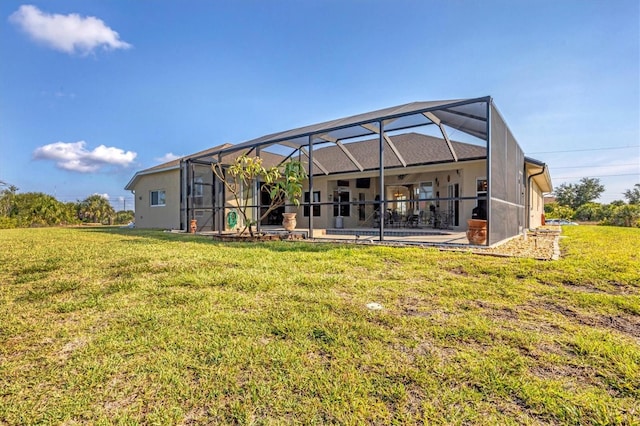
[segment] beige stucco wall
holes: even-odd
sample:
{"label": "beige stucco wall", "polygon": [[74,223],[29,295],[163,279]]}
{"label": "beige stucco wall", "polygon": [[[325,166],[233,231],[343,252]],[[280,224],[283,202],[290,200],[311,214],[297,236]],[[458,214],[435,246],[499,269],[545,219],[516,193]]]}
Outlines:
{"label": "beige stucco wall", "polygon": [[[448,191],[448,185],[458,184],[460,197],[476,197],[476,178],[486,178],[486,160],[479,161],[440,165],[416,167],[392,171],[385,175],[385,187],[387,191],[387,199],[393,199],[393,185],[409,185],[413,184],[415,189],[422,182],[430,181],[434,183],[434,197],[447,197]],[[379,179],[376,171],[345,175],[319,176],[314,177],[314,191],[320,191],[321,203],[333,203],[334,189],[337,189],[337,180],[344,180],[349,182],[349,186],[342,188],[350,193],[349,200],[357,203],[360,199],[360,194],[364,194],[364,200],[371,203],[379,192]],[[352,205],[349,217],[343,217],[343,228],[369,227],[373,225],[374,204],[365,205],[365,221],[359,219],[359,205]],[[314,228],[318,229],[335,227],[335,218],[333,214],[333,205],[321,205],[321,216],[313,218]],[[471,218],[471,213],[476,204],[474,200],[460,201],[459,210],[459,223],[454,230],[465,230],[467,226],[466,220]],[[297,210],[298,214],[297,222],[299,227],[308,227],[309,218],[303,216],[304,208],[300,206]],[[367,177],[371,178],[370,188],[356,188],[356,178]],[[447,201],[440,201],[438,208],[445,210]],[[399,207],[394,202],[389,202],[387,207],[393,209]],[[417,194],[410,198],[418,199]],[[305,185],[305,192],[309,187]]]}
{"label": "beige stucco wall", "polygon": [[529,211],[529,227],[533,229],[538,227],[542,225],[542,216],[544,212],[544,204],[543,193],[540,188],[538,184],[533,179],[532,181],[530,190]]}
{"label": "beige stucco wall", "polygon": [[[179,170],[175,169],[166,171],[140,176],[135,186],[136,227],[143,228],[180,229],[180,193]],[[417,167],[394,171],[384,177],[387,190],[387,199],[393,199],[394,185],[404,186],[413,184],[415,189],[422,182],[433,181],[434,197],[447,198],[447,186],[458,183],[461,197],[476,197],[476,179],[486,178],[486,161],[475,161],[456,164]],[[377,171],[345,175],[319,176],[314,177],[314,191],[320,191],[321,203],[333,203],[334,190],[337,189],[337,180],[347,180],[350,186],[343,188],[350,192],[349,199],[353,202],[358,202],[362,193],[366,202],[373,202],[379,191],[379,181]],[[532,229],[541,225],[541,218],[544,211],[543,194],[534,179],[530,193],[529,224]],[[359,205],[352,205],[350,215],[343,218],[343,228],[371,227],[373,223],[374,204],[366,204],[365,208],[365,221],[359,219]],[[321,205],[321,216],[314,217],[314,228],[319,229],[334,228],[336,220],[333,214],[333,204]],[[475,200],[459,201],[459,223],[453,230],[465,230],[472,211],[476,204]],[[165,206],[150,206],[150,192],[163,189],[166,195]],[[304,210],[302,205],[297,209],[292,209],[298,212],[298,227],[309,227],[309,218],[304,216]],[[356,188],[356,178],[367,177],[371,179],[369,188]],[[440,201],[438,208],[443,211],[447,209],[446,201]],[[227,193],[227,205],[235,204],[231,196]],[[393,202],[388,202],[388,208],[394,209],[399,207]],[[197,216],[198,222],[208,222],[203,218]],[[419,198],[415,194],[412,198]],[[304,191],[308,190],[307,184]]]}
{"label": "beige stucco wall", "polygon": [[[135,217],[136,227],[143,228],[180,229],[180,174],[178,169],[177,169],[140,176],[135,185]],[[151,206],[151,191],[165,190],[165,206]]]}

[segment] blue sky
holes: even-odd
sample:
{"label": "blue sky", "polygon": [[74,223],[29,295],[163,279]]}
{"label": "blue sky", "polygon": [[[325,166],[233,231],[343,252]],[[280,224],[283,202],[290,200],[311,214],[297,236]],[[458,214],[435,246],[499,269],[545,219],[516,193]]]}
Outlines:
{"label": "blue sky", "polygon": [[360,1],[114,1],[36,1],[29,3],[5,0],[0,5],[0,180],[18,186],[21,192],[38,191],[54,194],[62,201],[74,201],[95,193],[107,194],[117,208],[132,207],[133,196],[123,188],[136,171],[159,163],[173,155],[185,155],[226,142],[237,143],[269,133],[409,102],[492,96],[526,154],[549,164],[555,185],[577,182],[581,177],[599,177],[606,188],[602,203],[624,198],[622,193],[640,180],[640,9],[636,0],[598,1]]}

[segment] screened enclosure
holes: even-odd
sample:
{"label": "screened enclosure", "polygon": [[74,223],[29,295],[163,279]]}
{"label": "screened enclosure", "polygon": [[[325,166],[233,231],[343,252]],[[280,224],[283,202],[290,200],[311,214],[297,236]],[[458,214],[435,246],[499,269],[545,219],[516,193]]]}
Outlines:
{"label": "screened enclosure", "polygon": [[[493,244],[517,234],[523,230],[525,214],[526,181],[523,152],[489,96],[467,100],[416,102],[276,133],[186,159],[181,164],[181,221],[185,229],[189,220],[198,219],[198,230],[229,231],[229,214],[237,207],[229,199],[222,184],[211,171],[211,164],[229,165],[239,155],[261,156],[266,166],[282,164],[292,157],[304,163],[309,176],[298,213],[298,224],[311,238],[332,238],[350,231],[369,236],[378,241],[412,237],[419,242],[421,235],[464,233],[469,218],[480,208],[486,218],[488,230],[486,244]],[[277,214],[258,221],[269,201],[268,194],[260,194],[259,184],[247,189],[251,194],[250,218],[259,229],[278,225]],[[466,244],[466,238],[457,238],[450,243]]]}

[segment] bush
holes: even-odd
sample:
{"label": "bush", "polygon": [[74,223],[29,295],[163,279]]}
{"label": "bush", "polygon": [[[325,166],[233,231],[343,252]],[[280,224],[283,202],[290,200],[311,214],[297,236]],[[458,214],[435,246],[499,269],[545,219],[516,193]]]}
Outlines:
{"label": "bush", "polygon": [[634,204],[626,204],[622,205],[615,205],[609,206],[608,216],[603,220],[602,224],[608,225],[628,227],[640,227],[640,205]]}
{"label": "bush", "polygon": [[603,206],[598,203],[592,203],[591,202],[579,206],[576,210],[573,218],[580,221],[599,221],[603,220],[605,216]]}
{"label": "bush", "polygon": [[552,203],[545,205],[545,214],[547,218],[572,219],[575,213],[574,210],[567,206],[564,206],[557,203]]}
{"label": "bush", "polygon": [[0,215],[0,229],[7,229],[16,228],[17,226],[17,222],[14,218],[6,217],[1,217]]}

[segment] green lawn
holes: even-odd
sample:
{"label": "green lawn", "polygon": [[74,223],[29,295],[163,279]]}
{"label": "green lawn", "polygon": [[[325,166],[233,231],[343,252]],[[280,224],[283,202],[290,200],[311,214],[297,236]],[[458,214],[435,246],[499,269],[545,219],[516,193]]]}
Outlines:
{"label": "green lawn", "polygon": [[[563,258],[556,262],[491,257],[430,249],[300,243],[223,244],[200,237],[127,229],[26,229],[0,231],[0,424],[374,424],[640,424],[640,229],[582,226],[565,228],[561,242]],[[369,301],[383,304],[381,312],[367,309]]]}

